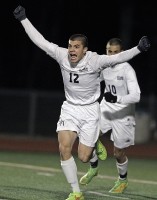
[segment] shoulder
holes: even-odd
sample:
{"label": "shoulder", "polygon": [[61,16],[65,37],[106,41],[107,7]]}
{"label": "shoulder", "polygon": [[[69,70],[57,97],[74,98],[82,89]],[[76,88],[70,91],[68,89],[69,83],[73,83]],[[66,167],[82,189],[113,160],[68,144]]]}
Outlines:
{"label": "shoulder", "polygon": [[89,51],[86,52],[86,56],[87,58],[91,58],[97,56],[99,55],[95,52]]}
{"label": "shoulder", "polygon": [[135,72],[134,68],[127,62],[123,63],[122,63],[126,72],[130,71]]}
{"label": "shoulder", "polygon": [[126,72],[131,71],[135,71],[133,67],[127,62],[126,62],[116,65],[116,69],[118,70],[121,69],[125,71]]}

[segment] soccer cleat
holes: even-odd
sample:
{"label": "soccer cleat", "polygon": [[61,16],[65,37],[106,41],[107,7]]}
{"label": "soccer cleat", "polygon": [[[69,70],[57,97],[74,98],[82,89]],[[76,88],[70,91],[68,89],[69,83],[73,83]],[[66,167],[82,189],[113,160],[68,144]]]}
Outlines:
{"label": "soccer cleat", "polygon": [[80,184],[85,185],[87,185],[93,178],[93,177],[98,175],[98,167],[94,168],[90,167],[87,173],[82,177],[81,176],[80,183]]}
{"label": "soccer cleat", "polygon": [[108,192],[113,193],[123,193],[126,188],[127,188],[128,184],[128,180],[126,179],[122,180],[118,179],[115,183],[114,187]]}
{"label": "soccer cleat", "polygon": [[107,156],[107,152],[105,146],[101,143],[102,142],[98,139],[96,143],[96,152],[99,159],[103,161],[106,160]]}
{"label": "soccer cleat", "polygon": [[73,192],[72,194],[71,192],[66,200],[85,200],[84,196],[83,196],[82,192]]}

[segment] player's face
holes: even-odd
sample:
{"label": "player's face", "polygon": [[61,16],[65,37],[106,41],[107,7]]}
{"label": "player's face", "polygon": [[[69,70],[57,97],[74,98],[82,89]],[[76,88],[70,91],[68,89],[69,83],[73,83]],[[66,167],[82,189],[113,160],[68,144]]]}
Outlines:
{"label": "player's face", "polygon": [[109,55],[113,55],[121,52],[122,51],[120,45],[111,45],[107,44],[106,49],[106,54]]}
{"label": "player's face", "polygon": [[69,40],[68,49],[69,54],[69,58],[72,63],[76,63],[80,61],[84,56],[86,54],[87,48],[88,47],[84,47],[81,41],[75,40],[76,41]]}

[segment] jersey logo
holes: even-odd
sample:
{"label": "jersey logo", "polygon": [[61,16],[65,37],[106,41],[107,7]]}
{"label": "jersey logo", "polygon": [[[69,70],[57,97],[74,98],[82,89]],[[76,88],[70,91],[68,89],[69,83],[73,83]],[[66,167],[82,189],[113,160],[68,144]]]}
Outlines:
{"label": "jersey logo", "polygon": [[81,69],[79,69],[79,72],[84,72],[89,70],[87,69],[89,68],[85,67]]}
{"label": "jersey logo", "polygon": [[117,76],[117,80],[124,80],[123,76]]}
{"label": "jersey logo", "polygon": [[127,139],[126,141],[127,143],[130,142],[130,139]]}

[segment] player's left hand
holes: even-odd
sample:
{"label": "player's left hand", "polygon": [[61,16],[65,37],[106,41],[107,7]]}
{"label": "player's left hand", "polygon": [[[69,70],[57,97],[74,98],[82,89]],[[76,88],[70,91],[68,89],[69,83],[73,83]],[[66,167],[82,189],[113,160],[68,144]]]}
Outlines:
{"label": "player's left hand", "polygon": [[148,51],[148,50],[150,47],[150,42],[148,38],[146,37],[148,36],[143,36],[140,40],[137,47],[141,52]]}
{"label": "player's left hand", "polygon": [[106,101],[112,103],[116,103],[117,101],[117,96],[112,95],[111,92],[106,92],[105,94],[104,92],[104,97]]}
{"label": "player's left hand", "polygon": [[19,5],[14,11],[13,13],[15,18],[19,20],[20,21],[24,20],[26,17],[25,8]]}

